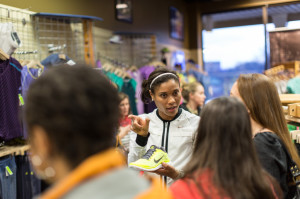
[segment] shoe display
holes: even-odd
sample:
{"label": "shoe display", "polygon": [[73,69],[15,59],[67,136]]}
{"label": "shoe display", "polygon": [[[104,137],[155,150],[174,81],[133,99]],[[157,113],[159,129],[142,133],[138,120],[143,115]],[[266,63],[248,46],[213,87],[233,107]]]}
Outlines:
{"label": "shoe display", "polygon": [[162,162],[169,163],[170,161],[168,157],[168,155],[163,148],[160,148],[154,145],[153,144],[150,148],[141,159],[138,160],[129,164],[129,167],[134,168],[145,171],[154,171],[162,167]]}

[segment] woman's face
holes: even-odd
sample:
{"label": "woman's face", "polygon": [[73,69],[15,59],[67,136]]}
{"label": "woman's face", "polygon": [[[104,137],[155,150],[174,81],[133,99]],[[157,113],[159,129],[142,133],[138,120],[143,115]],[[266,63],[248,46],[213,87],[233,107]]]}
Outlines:
{"label": "woman's face", "polygon": [[159,112],[160,117],[165,120],[172,120],[176,115],[177,114],[181,99],[181,94],[179,84],[173,79],[171,79],[159,85],[155,88],[155,92],[154,94],[150,92],[152,99],[154,100]]}
{"label": "woman's face", "polygon": [[195,92],[190,94],[190,100],[194,101],[197,105],[198,106],[203,106],[203,105],[205,101],[206,97],[204,93],[204,89],[202,85],[198,85]]}
{"label": "woman's face", "polygon": [[120,110],[121,116],[124,117],[129,115],[129,109],[130,107],[128,98],[126,98],[122,100],[119,106]]}
{"label": "woman's face", "polygon": [[230,95],[231,96],[235,97],[241,100],[242,101],[243,101],[238,90],[238,85],[237,80],[233,85],[231,90]]}

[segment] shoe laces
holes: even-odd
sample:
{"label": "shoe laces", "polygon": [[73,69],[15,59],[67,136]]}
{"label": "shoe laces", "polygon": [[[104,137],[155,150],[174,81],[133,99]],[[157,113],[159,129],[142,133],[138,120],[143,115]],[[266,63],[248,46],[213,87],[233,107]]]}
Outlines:
{"label": "shoe laces", "polygon": [[148,159],[146,160],[150,159],[154,152],[155,152],[156,148],[154,149],[149,149],[142,158],[143,159]]}

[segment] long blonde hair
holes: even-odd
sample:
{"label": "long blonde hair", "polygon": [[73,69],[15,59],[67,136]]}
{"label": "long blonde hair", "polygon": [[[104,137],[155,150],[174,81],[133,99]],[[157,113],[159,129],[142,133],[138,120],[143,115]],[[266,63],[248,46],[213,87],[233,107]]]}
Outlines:
{"label": "long blonde hair", "polygon": [[298,166],[300,166],[300,159],[296,148],[291,139],[287,126],[278,92],[274,84],[267,76],[260,74],[244,74],[239,76],[238,81],[237,79],[238,90],[250,113],[252,119],[264,127],[269,129],[275,133],[283,142],[285,146]]}
{"label": "long blonde hair", "polygon": [[190,93],[195,93],[197,90],[198,86],[202,86],[203,88],[203,85],[201,83],[197,82],[193,82],[191,83],[186,83],[182,85],[182,95],[185,101],[188,102],[189,102],[189,97]]}

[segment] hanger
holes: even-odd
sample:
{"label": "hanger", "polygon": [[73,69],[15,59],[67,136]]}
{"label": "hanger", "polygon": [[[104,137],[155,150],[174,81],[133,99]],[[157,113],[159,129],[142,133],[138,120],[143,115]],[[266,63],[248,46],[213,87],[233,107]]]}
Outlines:
{"label": "hanger", "polygon": [[27,66],[27,68],[37,68],[36,63],[38,62],[34,60],[28,60],[30,61],[26,64]]}
{"label": "hanger", "polygon": [[110,72],[112,72],[114,70],[114,66],[113,66],[110,64],[109,63],[105,63],[102,67],[105,71]]}
{"label": "hanger", "polygon": [[166,67],[166,66],[163,62],[159,61],[153,61],[148,64],[148,65],[156,67]]}
{"label": "hanger", "polygon": [[58,55],[60,59],[66,60],[66,55],[62,53]]}
{"label": "hanger", "polygon": [[136,66],[132,65],[129,69],[130,71],[134,72],[138,71],[138,68]]}
{"label": "hanger", "polygon": [[27,60],[20,60],[20,62],[23,67],[29,63],[31,61]]}
{"label": "hanger", "polygon": [[1,48],[0,50],[0,58],[1,60],[5,60],[9,59],[9,55],[5,53]]}
{"label": "hanger", "polygon": [[123,73],[122,69],[118,68],[116,68],[114,72],[114,74],[120,77],[122,77],[122,73]]}
{"label": "hanger", "polygon": [[124,74],[123,79],[127,79],[125,78],[131,79],[132,78],[130,74],[129,73],[125,71]]}
{"label": "hanger", "polygon": [[[35,77],[31,72],[29,69],[29,68],[40,69],[41,69],[38,74],[41,74],[43,73],[45,67],[38,61],[34,60],[30,60],[28,64],[27,65],[27,70],[29,74],[33,79],[37,79],[39,77]],[[37,75],[39,76],[41,75]]]}

